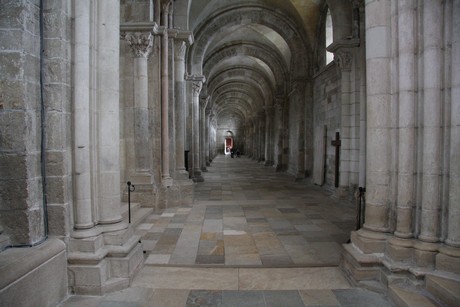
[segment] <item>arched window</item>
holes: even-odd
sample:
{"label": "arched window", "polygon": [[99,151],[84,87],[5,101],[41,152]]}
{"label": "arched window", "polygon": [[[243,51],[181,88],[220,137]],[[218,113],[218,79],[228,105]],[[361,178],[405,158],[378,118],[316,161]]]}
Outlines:
{"label": "arched window", "polygon": [[[325,29],[326,39],[326,43],[325,47],[327,47],[331,44],[333,43],[333,29],[332,20],[329,8],[327,10]],[[334,57],[333,53],[330,52],[326,50],[326,65],[333,61]]]}

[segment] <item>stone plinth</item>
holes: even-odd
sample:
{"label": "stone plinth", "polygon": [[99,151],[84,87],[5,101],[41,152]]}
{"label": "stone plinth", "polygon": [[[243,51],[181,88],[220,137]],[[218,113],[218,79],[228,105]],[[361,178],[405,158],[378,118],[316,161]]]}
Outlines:
{"label": "stone plinth", "polygon": [[55,239],[50,239],[37,246],[29,248],[12,248],[5,251],[0,254],[0,263],[2,263],[0,270],[0,306],[54,306],[61,302],[67,295],[67,269],[65,245],[62,241]]}
{"label": "stone plinth", "polygon": [[142,244],[139,236],[135,236],[131,227],[124,230],[107,233],[84,239],[71,239],[69,243],[68,267],[69,275],[69,287],[71,292],[75,294],[88,295],[101,295],[113,291],[123,289],[129,286],[133,277],[143,265],[143,259]]}

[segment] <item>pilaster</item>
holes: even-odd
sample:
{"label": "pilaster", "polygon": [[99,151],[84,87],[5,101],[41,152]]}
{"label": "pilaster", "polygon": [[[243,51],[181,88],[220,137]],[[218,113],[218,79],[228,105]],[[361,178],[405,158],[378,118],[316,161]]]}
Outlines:
{"label": "pilaster", "polygon": [[187,77],[187,81],[191,81],[193,97],[192,104],[192,136],[191,157],[190,161],[189,170],[191,169],[191,177],[194,182],[200,182],[205,181],[201,174],[200,165],[200,128],[199,124],[200,108],[199,96],[206,78],[203,76],[192,75]]}
{"label": "pilaster", "polygon": [[284,97],[277,97],[274,102],[275,114],[274,132],[275,160],[276,171],[281,171],[284,169],[283,162],[283,107],[285,99]]}
{"label": "pilaster", "polygon": [[266,117],[265,122],[266,122],[265,131],[265,161],[264,165],[267,166],[272,166],[274,163],[274,123],[274,106],[269,106],[265,108],[265,113]]}
{"label": "pilaster", "polygon": [[207,121],[206,108],[207,108],[210,97],[211,96],[207,96],[200,99],[200,116],[199,120],[200,126],[200,167],[201,171],[206,172],[207,172],[206,155],[206,138],[207,140],[206,132],[207,128],[206,125]]}
{"label": "pilaster", "polygon": [[185,78],[185,55],[187,46],[184,40],[175,39],[175,52],[174,56],[175,66],[175,93],[176,97],[175,102],[175,117],[176,127],[175,131],[176,143],[176,175],[178,179],[188,179],[189,175],[185,168],[185,129],[186,115]]}
{"label": "pilaster", "polygon": [[352,169],[352,165],[357,165],[358,161],[358,157],[353,158],[353,153],[357,153],[360,148],[353,148],[353,144],[356,144],[352,131],[356,128],[355,124],[354,112],[352,112],[352,83],[351,76],[354,63],[354,54],[359,46],[360,42],[356,37],[352,39],[342,40],[333,43],[327,47],[327,50],[334,53],[334,59],[337,64],[341,78],[341,125],[340,129],[341,139],[340,164],[339,181],[339,186],[337,190],[337,194],[339,198],[348,198],[353,191],[350,190],[351,180],[351,173],[357,171]]}
{"label": "pilaster", "polygon": [[124,27],[121,27],[121,38],[127,41],[134,58],[133,63],[133,87],[134,95],[132,131],[133,132],[134,146],[129,149],[134,151],[133,162],[134,162],[133,169],[129,169],[129,180],[136,186],[137,192],[133,195],[132,200],[139,203],[145,207],[156,207],[156,188],[154,184],[153,174],[153,170],[151,134],[149,128],[150,116],[148,90],[149,79],[148,74],[148,59],[152,51],[154,41],[154,37],[151,30],[141,31],[124,31]]}

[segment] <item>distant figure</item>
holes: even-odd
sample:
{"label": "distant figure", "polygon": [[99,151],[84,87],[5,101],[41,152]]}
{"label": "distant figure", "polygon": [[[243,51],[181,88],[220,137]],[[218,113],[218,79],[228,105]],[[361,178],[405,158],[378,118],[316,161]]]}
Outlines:
{"label": "distant figure", "polygon": [[236,155],[238,159],[240,156],[240,152],[238,148],[236,151]]}
{"label": "distant figure", "polygon": [[231,158],[234,158],[234,151],[235,150],[231,149]]}

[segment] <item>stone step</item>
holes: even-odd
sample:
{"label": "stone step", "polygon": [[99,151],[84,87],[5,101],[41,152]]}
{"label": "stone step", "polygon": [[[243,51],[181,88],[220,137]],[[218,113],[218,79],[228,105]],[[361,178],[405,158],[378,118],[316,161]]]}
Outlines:
{"label": "stone step", "polygon": [[104,294],[116,291],[122,290],[128,287],[129,287],[129,278],[120,278],[116,277],[118,278],[111,278],[105,281],[102,286],[101,293],[102,294]]}
{"label": "stone step", "polygon": [[[123,217],[124,218],[128,216],[128,210],[129,206],[127,202],[122,202],[121,207],[121,213]],[[131,213],[132,213],[137,210],[137,209],[141,207],[140,203],[132,202],[131,203]]]}
{"label": "stone step", "polygon": [[440,306],[431,298],[427,292],[422,289],[417,289],[412,286],[405,284],[394,284],[389,286],[388,291],[388,295],[390,300],[394,302],[396,306],[401,307],[411,307],[415,306],[420,307],[433,307]]}
{"label": "stone step", "polygon": [[[134,228],[135,227],[144,221],[149,215],[153,213],[153,208],[149,208],[141,207],[140,204],[136,203],[131,203],[131,224]],[[127,223],[128,221],[128,204],[123,204],[122,207],[122,214],[123,218]]]}
{"label": "stone step", "polygon": [[460,281],[442,277],[438,276],[426,275],[426,290],[439,300],[444,303],[448,306],[460,306]]}

